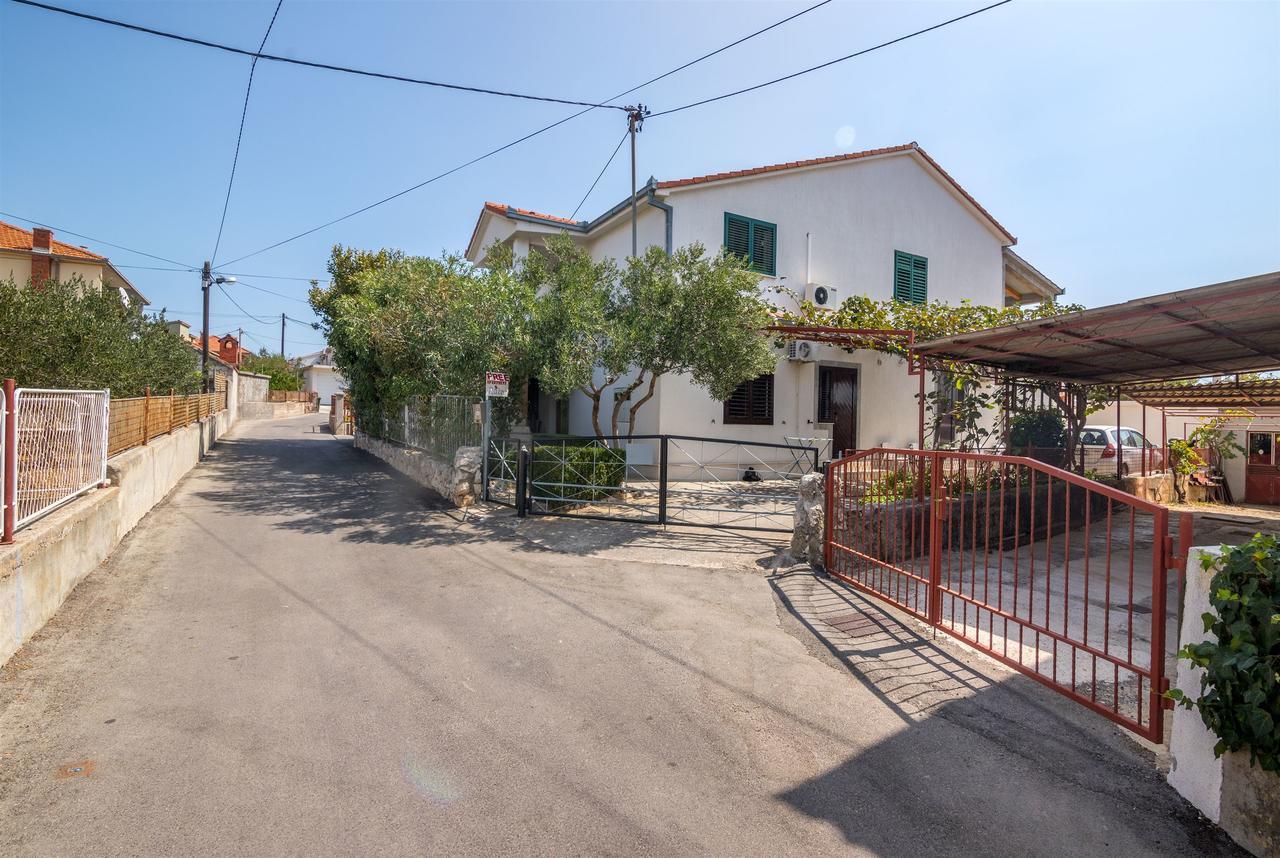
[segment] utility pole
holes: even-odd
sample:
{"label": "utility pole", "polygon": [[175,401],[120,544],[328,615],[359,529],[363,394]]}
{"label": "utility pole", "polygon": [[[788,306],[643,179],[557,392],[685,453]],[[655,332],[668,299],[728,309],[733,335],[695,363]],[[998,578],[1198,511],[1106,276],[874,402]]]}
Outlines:
{"label": "utility pole", "polygon": [[286,315],[281,312],[281,353],[282,359],[285,355],[285,335]]}
{"label": "utility pole", "polygon": [[205,261],[202,267],[201,276],[203,299],[203,306],[201,356],[200,368],[202,381],[202,391],[208,392],[209,337],[210,315],[210,287],[212,283],[211,261]]}
{"label": "utility pole", "polygon": [[638,256],[637,217],[637,203],[636,199],[637,191],[636,166],[636,133],[641,130],[644,118],[649,112],[642,103],[626,107],[628,119],[628,130],[630,138],[631,172],[631,221],[632,257]]}

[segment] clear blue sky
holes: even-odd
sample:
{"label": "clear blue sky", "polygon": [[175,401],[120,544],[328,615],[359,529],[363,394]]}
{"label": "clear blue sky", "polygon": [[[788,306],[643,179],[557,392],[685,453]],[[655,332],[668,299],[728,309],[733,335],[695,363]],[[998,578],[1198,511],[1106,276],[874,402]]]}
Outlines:
{"label": "clear blue sky", "polygon": [[[972,19],[779,86],[650,122],[641,135],[639,177],[671,178],[917,140],[1019,239],[1018,251],[1068,290],[1068,299],[1092,305],[1280,269],[1280,2],[1041,2],[1018,0]],[[0,3],[0,209],[197,266],[213,250],[250,60],[67,18],[4,1]],[[411,75],[588,100],[604,98],[804,7],[810,3],[475,2],[471,3],[285,1],[266,51]],[[227,261],[376,200],[574,111],[569,107],[490,98],[260,62],[220,257]],[[331,244],[397,247],[418,255],[463,249],[485,199],[569,215],[625,129],[621,114],[597,111],[390,204],[227,269],[257,275],[322,276]],[[984,3],[838,1],[642,91],[639,97],[656,110],[778,76],[977,8]],[[275,2],[65,2],[70,7],[251,49],[261,40]],[[198,323],[199,291],[196,275],[125,269],[157,308]],[[313,319],[305,305],[239,287],[235,297],[252,314]],[[245,326],[262,343],[278,342],[278,326],[244,318],[215,291],[214,332]],[[629,179],[621,155],[581,212],[591,217],[626,196]],[[256,285],[304,298],[305,282],[244,277]],[[293,325],[289,353],[315,350],[319,333]],[[163,264],[88,242],[119,264]]]}

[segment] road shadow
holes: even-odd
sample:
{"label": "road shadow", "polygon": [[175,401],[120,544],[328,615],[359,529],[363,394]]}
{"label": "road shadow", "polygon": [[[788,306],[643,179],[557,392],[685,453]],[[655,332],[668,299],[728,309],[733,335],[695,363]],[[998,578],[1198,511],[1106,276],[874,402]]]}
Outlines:
{"label": "road shadow", "polygon": [[[903,729],[818,776],[778,794],[778,798],[800,812],[834,825],[849,843],[882,856],[1171,854],[1244,855],[1220,830],[1206,821],[1164,781],[1151,754],[1106,720],[1022,676],[951,644],[941,645],[928,633],[875,601],[821,574],[793,569],[769,578],[782,610],[825,660],[846,670],[900,718]],[[994,821],[989,830],[973,824],[974,816]]]}
{"label": "road shadow", "polygon": [[[372,454],[354,447],[350,439],[333,437],[324,422],[301,425],[286,426],[246,425],[239,435],[219,441],[202,469],[215,480],[195,493],[201,498],[271,519],[274,526],[306,534],[339,534],[344,541],[369,544],[452,545],[497,540],[518,551],[589,557],[622,546],[653,560],[680,558],[698,560],[762,565],[786,546],[779,535],[689,527],[663,527],[640,523],[546,516],[517,519],[513,509],[487,503],[464,511],[454,508],[444,497],[401,474]],[[271,430],[273,437],[259,437]]]}

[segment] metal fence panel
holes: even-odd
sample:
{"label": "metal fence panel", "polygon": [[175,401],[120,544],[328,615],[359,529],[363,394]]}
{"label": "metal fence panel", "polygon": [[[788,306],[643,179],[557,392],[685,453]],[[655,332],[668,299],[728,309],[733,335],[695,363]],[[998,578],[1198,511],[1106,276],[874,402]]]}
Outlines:
{"label": "metal fence panel", "polygon": [[51,390],[19,388],[15,396],[16,443],[16,526],[20,527],[105,481],[109,414],[109,391]]}
{"label": "metal fence panel", "polygon": [[1161,741],[1165,659],[1171,657],[1168,632],[1176,627],[1177,577],[1168,574],[1184,551],[1174,552],[1168,531],[1168,509],[1028,457],[955,452],[880,449],[867,451],[835,462],[828,468],[825,565],[830,574],[900,607],[936,627],[1153,741]]}

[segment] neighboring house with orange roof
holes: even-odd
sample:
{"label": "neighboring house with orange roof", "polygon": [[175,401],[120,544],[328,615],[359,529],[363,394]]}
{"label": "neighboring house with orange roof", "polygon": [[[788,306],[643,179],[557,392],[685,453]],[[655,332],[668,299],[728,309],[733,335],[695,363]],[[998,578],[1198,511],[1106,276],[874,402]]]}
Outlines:
{"label": "neighboring house with orange roof", "polygon": [[94,288],[101,288],[105,284],[120,290],[122,296],[132,305],[145,305],[149,303],[143,294],[105,257],[89,251],[86,247],[71,245],[54,239],[52,231],[39,226],[29,230],[0,221],[0,281],[11,279],[20,286],[52,280],[69,281],[78,276]]}
{"label": "neighboring house with orange roof", "polygon": [[[668,181],[650,180],[638,193],[638,246],[673,248],[699,241],[713,253],[723,246],[746,258],[766,288],[780,286],[816,304],[833,306],[853,295],[918,302],[937,300],[997,306],[1034,303],[1060,295],[1063,291],[1012,250],[1017,239],[915,142],[905,145]],[[716,402],[684,377],[661,378],[656,399],[639,412],[635,433],[707,436],[777,442],[786,437],[829,437],[836,450],[912,443],[916,438],[916,391],[899,359],[872,352],[852,352],[814,343],[782,354],[774,373],[743,385],[727,403]],[[488,248],[497,243],[511,247],[520,258],[558,232],[572,235],[594,258],[625,258],[631,251],[630,196],[592,221],[576,221],[497,203],[484,204],[467,249],[467,259],[484,266]],[[591,434],[587,397],[578,394],[565,405],[539,395],[530,406],[532,430]],[[776,297],[775,302],[795,305],[792,298]]]}

